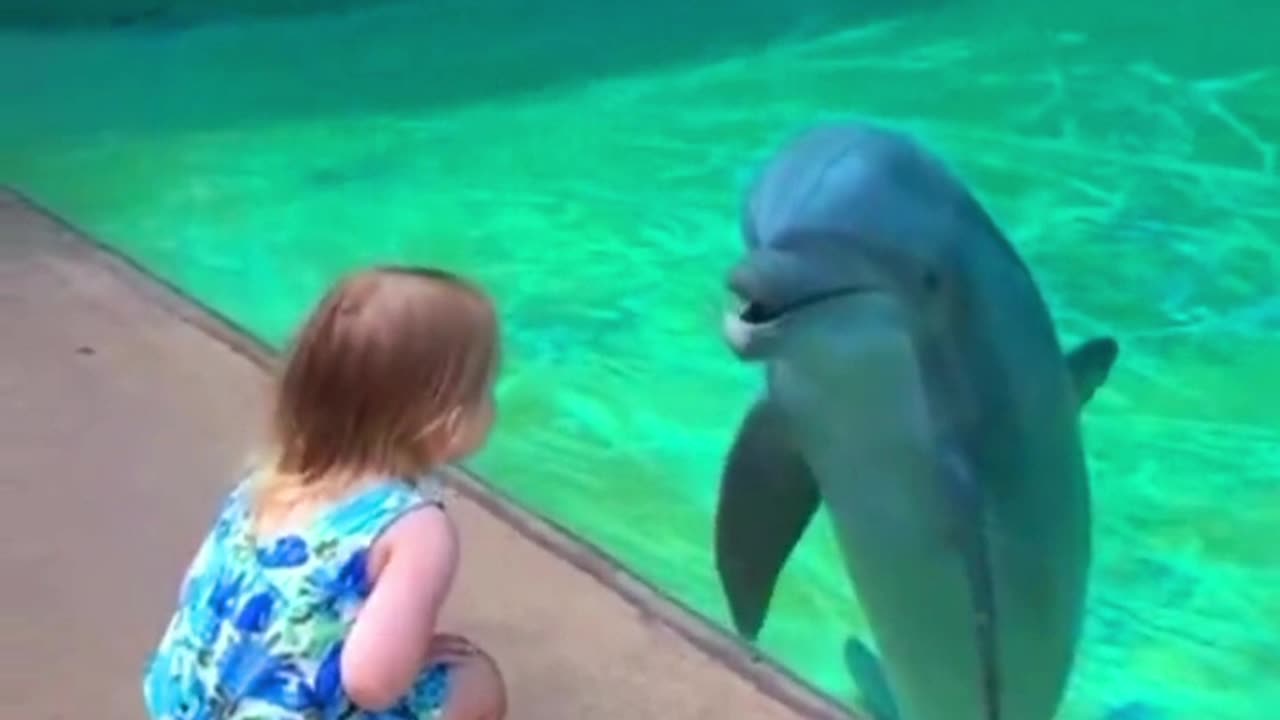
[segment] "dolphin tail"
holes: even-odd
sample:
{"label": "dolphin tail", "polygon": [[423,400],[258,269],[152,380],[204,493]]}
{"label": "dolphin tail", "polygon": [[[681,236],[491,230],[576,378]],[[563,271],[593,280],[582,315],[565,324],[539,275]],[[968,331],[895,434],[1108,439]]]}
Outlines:
{"label": "dolphin tail", "polygon": [[717,568],[737,632],[753,641],[762,627],[782,567],[810,521],[819,503],[818,487],[803,459],[788,443],[785,422],[776,408],[763,399],[756,402],[744,419],[729,454],[723,474],[715,522],[715,551]]}
{"label": "dolphin tail", "polygon": [[890,689],[881,664],[872,650],[854,636],[847,640],[844,648],[845,662],[872,720],[900,720],[896,702]]}
{"label": "dolphin tail", "polygon": [[1119,348],[1117,341],[1110,337],[1099,337],[1086,340],[1067,353],[1066,361],[1076,391],[1079,407],[1083,408],[1089,401],[1097,390],[1106,380],[1118,356]]}

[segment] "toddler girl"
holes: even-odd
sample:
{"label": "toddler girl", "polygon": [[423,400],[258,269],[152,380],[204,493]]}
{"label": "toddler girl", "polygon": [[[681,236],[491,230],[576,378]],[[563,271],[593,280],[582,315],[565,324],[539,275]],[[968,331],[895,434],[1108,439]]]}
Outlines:
{"label": "toddler girl", "polygon": [[458,564],[458,535],[443,509],[441,489],[431,471],[474,452],[485,441],[494,417],[493,385],[498,361],[497,321],[490,300],[466,281],[441,271],[397,267],[368,270],[348,277],[325,296],[301,330],[278,383],[267,454],[230,493],[186,573],[177,610],[144,672],[144,698],[151,718],[170,720],[400,719],[497,720],[507,711],[503,683],[494,662],[462,637],[437,633],[436,623]]}

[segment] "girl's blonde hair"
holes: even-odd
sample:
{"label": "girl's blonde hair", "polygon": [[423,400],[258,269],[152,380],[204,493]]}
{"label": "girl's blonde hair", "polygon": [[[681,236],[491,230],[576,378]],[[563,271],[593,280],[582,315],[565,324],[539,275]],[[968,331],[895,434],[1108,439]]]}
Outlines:
{"label": "girl's blonde hair", "polygon": [[461,413],[467,413],[486,401],[498,361],[498,331],[494,307],[483,292],[458,276],[436,269],[385,266],[362,271],[346,277],[325,295],[298,334],[280,374],[271,419],[267,461],[253,500],[257,519],[305,500],[336,495],[355,482],[374,475],[413,478],[440,465]]}

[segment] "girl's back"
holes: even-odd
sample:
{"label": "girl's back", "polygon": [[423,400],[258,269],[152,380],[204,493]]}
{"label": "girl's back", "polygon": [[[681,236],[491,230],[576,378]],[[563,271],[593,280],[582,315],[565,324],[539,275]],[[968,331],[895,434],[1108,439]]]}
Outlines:
{"label": "girl's back", "polygon": [[[269,537],[255,537],[248,497],[254,480],[250,477],[231,493],[187,572],[180,595],[179,606],[147,668],[143,689],[151,717],[196,718],[310,718],[323,709],[324,716],[346,717],[355,710],[343,696],[338,665],[344,638],[371,589],[368,571],[374,541],[401,516],[426,504],[441,506],[440,484],[433,478],[416,487],[400,480],[375,481],[316,511],[308,522]],[[415,694],[439,693],[427,677],[415,690]],[[438,706],[440,697],[424,697]]]}

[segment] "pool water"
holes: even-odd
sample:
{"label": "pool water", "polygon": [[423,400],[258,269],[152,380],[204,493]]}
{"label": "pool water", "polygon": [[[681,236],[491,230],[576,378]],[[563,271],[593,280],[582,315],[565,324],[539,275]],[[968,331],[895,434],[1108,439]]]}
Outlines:
{"label": "pool water", "polygon": [[[0,180],[24,191],[277,347],[336,275],[369,262],[426,261],[473,275],[497,296],[506,325],[500,430],[474,469],[527,507],[558,522],[718,624],[729,624],[710,553],[711,525],[721,463],[743,412],[762,384],[757,369],[738,364],[719,339],[724,274],[741,251],[736,219],[744,188],[761,162],[794,132],[821,120],[862,116],[909,129],[944,155],[976,190],[1034,270],[1066,343],[1108,332],[1122,343],[1119,365],[1082,419],[1094,486],[1096,555],[1085,637],[1061,720],[1265,720],[1280,703],[1280,52],[1268,28],[1280,28],[1280,6],[1254,2],[1011,3],[939,0],[844,15],[817,1],[810,17],[752,16],[758,30],[718,44],[715,23],[705,23],[706,40],[663,55],[664,29],[636,9],[625,24],[627,61],[609,64],[610,35],[585,43],[590,23],[545,13],[526,20],[492,9],[467,15],[456,2],[392,4],[355,12],[194,26],[0,34]],[[867,634],[825,517],[819,517],[787,567],[760,645],[771,655],[841,702],[859,703],[840,656],[845,637]],[[736,17],[725,4],[719,22],[728,38]]]}

